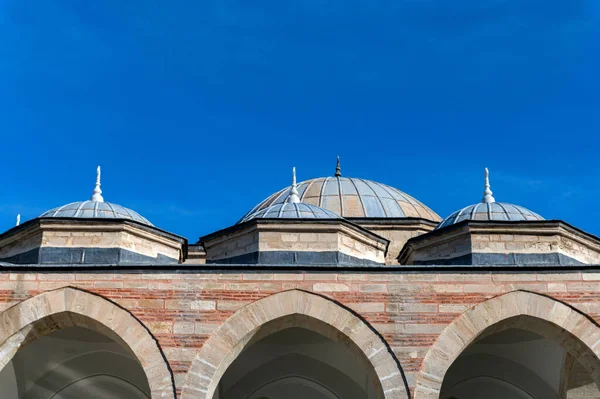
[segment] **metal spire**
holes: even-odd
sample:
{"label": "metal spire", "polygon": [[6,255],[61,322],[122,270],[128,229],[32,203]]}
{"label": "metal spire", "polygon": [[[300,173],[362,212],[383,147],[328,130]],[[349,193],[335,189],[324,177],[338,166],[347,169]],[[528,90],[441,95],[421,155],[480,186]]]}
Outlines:
{"label": "metal spire", "polygon": [[335,177],[341,177],[341,171],[340,158],[341,157],[337,156],[337,162],[336,166]]}
{"label": "metal spire", "polygon": [[485,168],[485,183],[484,196],[482,200],[482,203],[494,203],[495,199],[492,195],[493,193],[490,188],[489,176],[489,172],[488,168]]}
{"label": "metal spire", "polygon": [[293,167],[292,172],[292,185],[290,190],[290,194],[289,194],[286,202],[289,203],[300,203],[299,193],[298,193],[296,181],[296,169],[297,168]]}
{"label": "metal spire", "polygon": [[19,226],[20,224],[21,215],[19,213],[16,218],[16,226]]}
{"label": "metal spire", "polygon": [[101,194],[102,194],[102,190],[100,188],[101,182],[100,184],[101,173],[101,169],[99,165],[97,168],[97,175],[95,187],[93,191],[93,194],[91,198],[91,201],[98,202],[104,202],[104,200]]}

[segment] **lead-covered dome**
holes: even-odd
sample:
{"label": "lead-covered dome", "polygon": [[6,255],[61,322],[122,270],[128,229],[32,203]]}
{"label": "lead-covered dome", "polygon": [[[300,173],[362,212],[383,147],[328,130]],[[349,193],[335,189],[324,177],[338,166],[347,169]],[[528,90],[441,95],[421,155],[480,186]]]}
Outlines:
{"label": "lead-covered dome", "polygon": [[132,210],[119,205],[106,202],[101,202],[88,200],[86,201],[75,202],[59,207],[50,210],[43,213],[40,217],[59,218],[92,218],[115,219],[122,219],[133,220],[147,225],[152,226],[152,223],[138,213]]}
{"label": "lead-covered dome", "polygon": [[537,214],[523,207],[507,203],[494,202],[492,203],[481,203],[468,206],[453,213],[442,221],[436,228],[437,229],[450,225],[456,224],[464,220],[509,221],[544,220],[544,218]]}
{"label": "lead-covered dome", "polygon": [[[335,213],[345,218],[404,218],[411,217],[422,218],[437,221],[442,220],[436,213],[419,201],[397,189],[384,184],[368,180],[341,176],[338,163],[338,169],[334,177],[325,177],[308,180],[298,183],[297,188],[300,201],[305,204],[315,205]],[[291,190],[291,185],[271,195],[256,206],[241,219],[245,220],[248,216],[274,205],[285,203]]]}
{"label": "lead-covered dome", "polygon": [[50,210],[43,213],[39,218],[83,218],[114,219],[119,219],[132,220],[146,225],[153,226],[152,223],[138,213],[120,205],[105,202],[100,187],[100,175],[101,171],[98,165],[96,183],[91,200],[70,203]]}
{"label": "lead-covered dome", "polygon": [[489,172],[487,168],[485,170],[485,183],[484,196],[481,203],[467,206],[453,213],[442,221],[436,228],[437,229],[462,222],[464,220],[505,221],[518,221],[545,220],[540,215],[520,206],[508,203],[496,202],[490,187],[489,180]]}
{"label": "lead-covered dome", "polygon": [[273,205],[246,216],[239,223],[254,219],[267,219],[271,218],[286,219],[340,219],[339,215],[333,212],[311,204],[283,202]]}

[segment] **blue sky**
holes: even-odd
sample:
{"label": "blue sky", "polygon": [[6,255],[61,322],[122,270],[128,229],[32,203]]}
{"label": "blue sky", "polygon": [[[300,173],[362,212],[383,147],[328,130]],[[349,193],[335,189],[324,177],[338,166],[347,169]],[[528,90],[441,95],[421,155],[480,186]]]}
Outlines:
{"label": "blue sky", "polygon": [[102,165],[104,199],[135,209],[160,227],[195,240],[201,235],[232,224],[257,202],[289,183],[291,166],[297,166],[299,179],[333,175],[336,155],[341,155],[344,175],[381,181],[409,193],[443,216],[481,199],[483,167],[490,167],[495,199],[525,206],[549,219],[561,219],[600,236],[600,169],[597,164],[600,141],[600,4],[598,0],[368,0],[244,1],[240,0],[158,1],[1,0],[0,4],[0,231],[11,227],[18,212],[25,221],[50,208],[90,197],[98,164]]}

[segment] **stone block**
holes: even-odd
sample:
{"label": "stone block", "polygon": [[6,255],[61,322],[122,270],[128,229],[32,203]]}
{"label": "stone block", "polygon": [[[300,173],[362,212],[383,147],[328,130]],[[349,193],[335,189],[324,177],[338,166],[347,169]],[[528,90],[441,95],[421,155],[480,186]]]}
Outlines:
{"label": "stone block", "polygon": [[312,285],[315,292],[341,292],[350,291],[350,289],[347,285],[339,283],[316,283]]}
{"label": "stone block", "polygon": [[190,307],[192,310],[211,311],[216,309],[216,303],[215,301],[205,300],[195,300],[190,302]]}
{"label": "stone block", "polygon": [[173,333],[176,334],[193,334],[195,331],[195,326],[194,322],[179,321],[175,321],[173,325]]}

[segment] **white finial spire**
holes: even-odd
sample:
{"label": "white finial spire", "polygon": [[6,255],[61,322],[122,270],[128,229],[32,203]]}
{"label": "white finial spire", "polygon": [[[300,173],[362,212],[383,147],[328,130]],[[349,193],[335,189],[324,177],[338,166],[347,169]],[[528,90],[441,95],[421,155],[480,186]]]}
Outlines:
{"label": "white finial spire", "polygon": [[292,172],[292,185],[290,191],[290,193],[287,199],[288,204],[289,203],[300,203],[299,193],[298,193],[296,181],[296,169],[297,168],[293,167]]}
{"label": "white finial spire", "polygon": [[485,168],[485,183],[484,196],[482,200],[482,203],[494,203],[495,199],[492,195],[493,193],[490,188],[489,176],[489,172],[488,168]]}
{"label": "white finial spire", "polygon": [[94,187],[92,198],[91,196],[91,201],[98,202],[104,202],[104,200],[101,194],[102,194],[102,190],[100,188],[101,182],[100,184],[101,173],[101,169],[99,165],[97,168],[97,175],[95,189]]}
{"label": "white finial spire", "polygon": [[20,224],[21,215],[19,213],[16,218],[16,226],[19,226]]}

